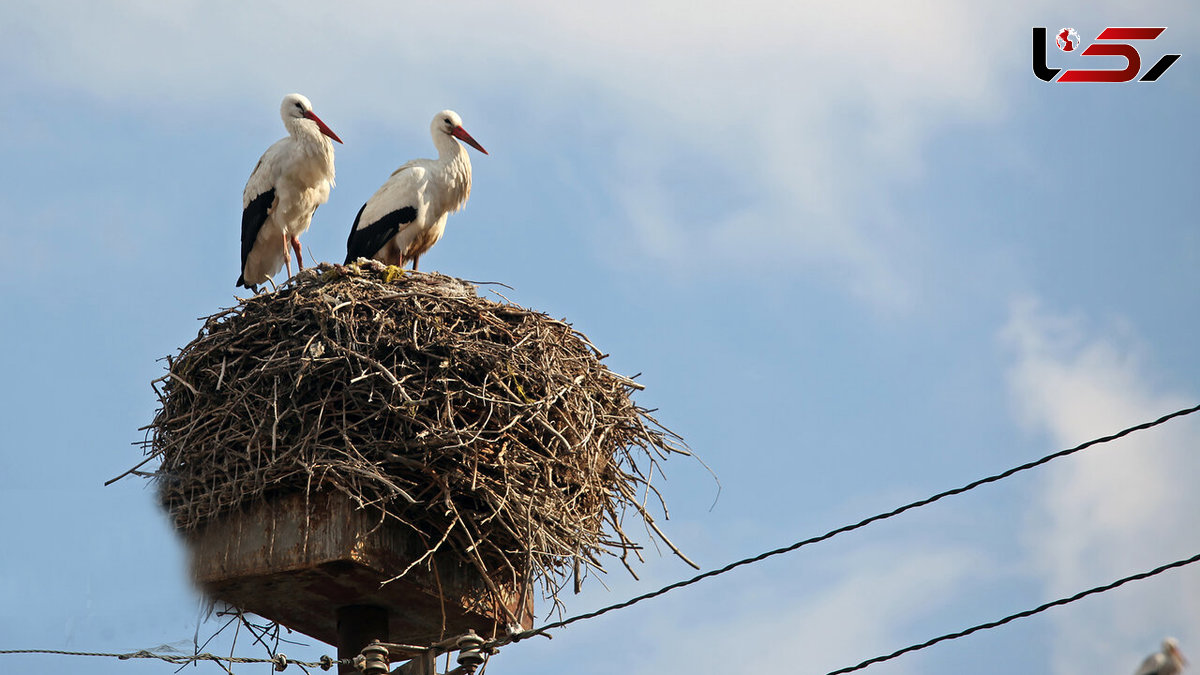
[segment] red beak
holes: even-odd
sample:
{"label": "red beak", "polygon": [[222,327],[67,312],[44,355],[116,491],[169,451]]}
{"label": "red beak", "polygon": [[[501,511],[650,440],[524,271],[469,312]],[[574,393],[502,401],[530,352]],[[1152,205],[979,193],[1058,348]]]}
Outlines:
{"label": "red beak", "polygon": [[306,118],[315,122],[322,133],[338,143],[343,143],[341,139],[318,117],[311,111],[307,111],[302,115]]}
{"label": "red beak", "polygon": [[1188,665],[1188,661],[1177,647],[1170,646],[1170,650],[1175,657],[1184,665]]}
{"label": "red beak", "polygon": [[487,155],[487,151],[468,134],[463,127],[459,126],[452,131],[452,135],[468,144],[484,154]]}

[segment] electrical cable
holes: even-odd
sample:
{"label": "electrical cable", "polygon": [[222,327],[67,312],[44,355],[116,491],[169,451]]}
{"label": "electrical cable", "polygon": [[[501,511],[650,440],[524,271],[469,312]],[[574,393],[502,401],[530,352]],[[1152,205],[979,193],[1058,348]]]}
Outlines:
{"label": "electrical cable", "polygon": [[626,601],[529,630],[515,633],[489,643],[488,647],[497,647],[560,628],[582,620],[589,619],[657,597],[669,592],[771,557],[791,552],[803,547],[830,539],[835,536],[856,530],[873,523],[891,518],[910,510],[929,505],[942,499],[967,492],[979,487],[1043,465],[1053,460],[1068,456],[1094,446],[1122,438],[1130,434],[1163,424],[1170,420],[1200,411],[1200,404],[1162,416],[1155,420],[1132,426],[1110,435],[1094,439],[1073,447],[1053,453],[1036,460],[972,482],[961,487],[945,491],[932,496],[830,531],[824,534],[807,539],[748,558],[731,563],[721,568],[705,572],[686,580],[673,583],[658,590],[638,596]]}
{"label": "electrical cable", "polygon": [[[1199,405],[1165,415],[1155,420],[1130,427],[1113,434],[1095,439],[967,484],[833,530],[824,534],[738,561],[617,604],[494,640],[482,646],[481,650],[489,650],[620,609],[657,597],[669,592],[771,557],[796,550],[936,502],[947,497],[964,493],[986,484],[998,481],[1094,446],[1122,438],[1130,434],[1157,426],[1173,419],[1200,412]],[[945,641],[960,638],[982,630],[986,630],[1100,593],[1108,591],[1130,582],[1148,578],[1169,570],[1200,561],[1200,553],[1192,557],[1164,565],[1149,571],[1129,576],[1106,585],[1090,589],[1001,619],[935,638],[828,674],[843,675]],[[272,658],[222,657],[206,653],[188,656],[159,654],[145,650],[128,653],[75,652],[56,650],[0,650],[0,654],[44,654],[107,657],[122,659],[153,658],[176,664],[187,664],[203,661],[235,663],[273,663],[278,671],[290,664],[328,669],[343,662],[324,655],[319,662],[290,661],[281,653]]]}
{"label": "electrical cable", "polygon": [[147,650],[125,653],[79,652],[75,651],[28,649],[0,650],[0,654],[35,654],[104,657],[116,658],[120,660],[143,659],[158,659],[169,663],[186,665],[202,661],[248,664],[257,663],[270,663],[275,665],[275,670],[283,670],[288,665],[317,668],[328,670],[337,665],[350,664],[349,660],[337,660],[325,655],[318,662],[291,661],[284,654],[277,654],[272,658],[264,658],[221,656],[205,653],[190,655],[161,654]]}
{"label": "electrical cable", "polygon": [[1148,578],[1169,570],[1200,562],[1200,553],[1191,557],[1161,566],[1149,571],[1129,576],[1105,585],[1080,592],[1072,596],[1049,602],[1032,609],[1016,613],[995,621],[977,625],[961,631],[940,636],[919,644],[909,646],[889,654],[872,658],[853,666],[830,672],[826,675],[842,675],[860,670],[872,665],[893,659],[905,654],[921,650],[942,642],[967,636],[973,633],[998,627],[1018,619],[1026,618],[1054,607],[1065,605],[1092,595],[1108,591],[1130,582]]}

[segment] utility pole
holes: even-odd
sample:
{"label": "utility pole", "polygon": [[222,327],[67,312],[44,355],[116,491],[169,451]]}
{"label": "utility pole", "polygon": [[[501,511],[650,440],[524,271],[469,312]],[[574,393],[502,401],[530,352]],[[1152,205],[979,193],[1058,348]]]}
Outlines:
{"label": "utility pole", "polygon": [[[337,608],[338,660],[352,660],[360,654],[364,648],[373,642],[388,641],[388,610],[382,607],[370,605],[350,605]],[[342,663],[339,667],[339,675],[352,675],[358,672],[353,666]]]}

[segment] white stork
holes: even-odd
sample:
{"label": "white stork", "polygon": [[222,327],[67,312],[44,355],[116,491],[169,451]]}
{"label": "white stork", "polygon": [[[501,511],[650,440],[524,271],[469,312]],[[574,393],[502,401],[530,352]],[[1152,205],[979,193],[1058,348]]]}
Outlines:
{"label": "white stork", "polygon": [[311,103],[304,95],[294,93],[283,97],[280,113],[289,135],[272,144],[259,160],[244,189],[241,241],[241,274],[235,284],[251,289],[268,280],[285,264],[291,276],[289,246],[294,250],[301,270],[303,264],[299,235],[308,229],[315,209],[327,201],[334,182],[334,149],[329,139],[342,143],[341,139],[313,112]]}
{"label": "white stork", "polygon": [[462,208],[469,196],[471,185],[471,165],[467,152],[456,139],[460,139],[482,153],[488,154],[464,129],[459,115],[451,110],[444,110],[435,116],[430,127],[434,144],[438,151],[438,159],[414,159],[402,165],[361,208],[355,220],[348,238],[346,264],[360,258],[373,258],[387,264],[402,267],[411,260],[415,271],[420,256],[434,245],[443,235],[448,215]]}
{"label": "white stork", "polygon": [[1174,638],[1169,637],[1163,640],[1161,651],[1148,656],[1137,670],[1135,675],[1179,675],[1182,671],[1187,662],[1179,650],[1178,643]]}

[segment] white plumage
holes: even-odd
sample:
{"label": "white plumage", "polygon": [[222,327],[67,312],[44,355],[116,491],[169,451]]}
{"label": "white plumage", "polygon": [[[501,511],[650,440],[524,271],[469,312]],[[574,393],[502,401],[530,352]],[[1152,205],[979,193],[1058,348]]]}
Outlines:
{"label": "white plumage", "polygon": [[1179,650],[1177,640],[1169,637],[1163,640],[1161,651],[1151,655],[1144,660],[1134,675],[1179,675],[1182,671],[1187,662]]}
{"label": "white plumage", "polygon": [[314,114],[309,100],[301,94],[289,94],[282,100],[280,114],[289,135],[270,146],[259,160],[244,189],[241,241],[241,274],[236,285],[253,289],[273,276],[286,264],[291,275],[289,246],[295,251],[299,267],[304,268],[298,236],[309,228],[313,214],[317,207],[327,201],[334,182],[334,152],[330,138],[340,143],[340,138]]}
{"label": "white plumage", "polygon": [[347,243],[347,264],[361,257],[375,259],[385,263],[402,267],[411,260],[415,271],[420,256],[442,237],[448,215],[462,208],[469,196],[471,187],[471,165],[467,152],[456,139],[460,139],[483,153],[488,154],[463,128],[460,116],[452,110],[444,110],[434,117],[430,129],[434,144],[438,151],[438,159],[415,159],[398,168],[360,210],[352,227]]}

